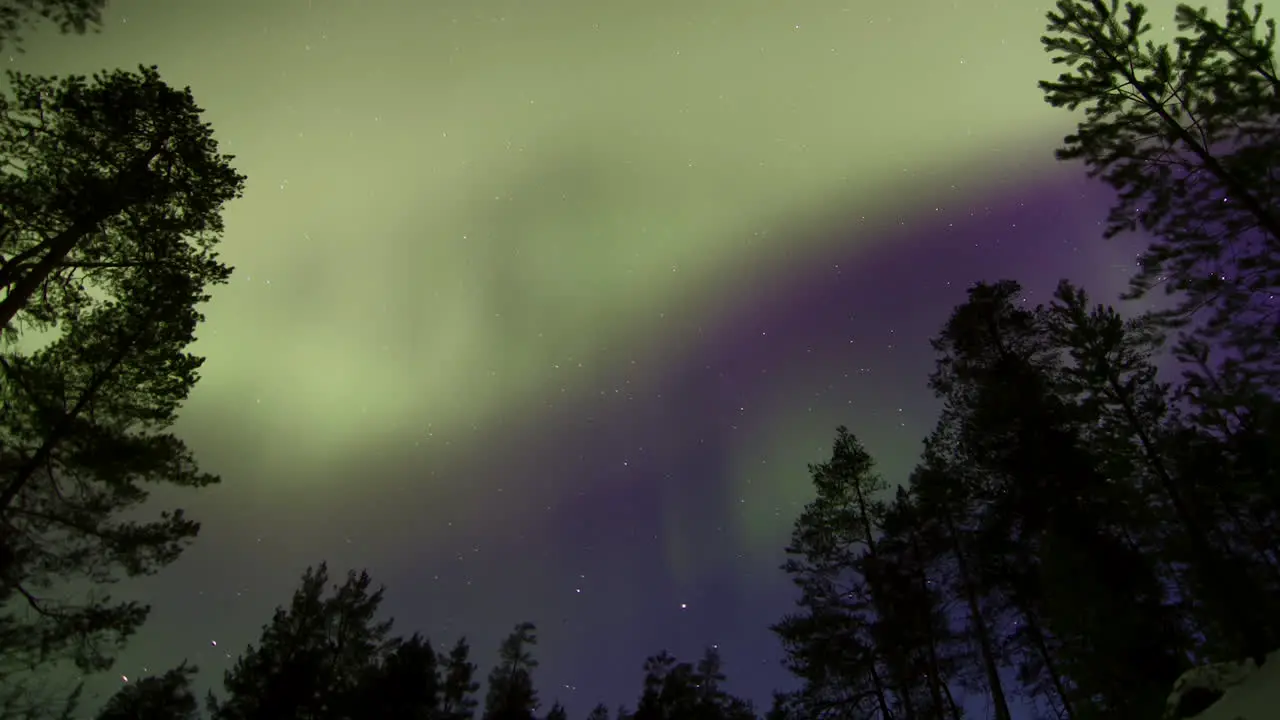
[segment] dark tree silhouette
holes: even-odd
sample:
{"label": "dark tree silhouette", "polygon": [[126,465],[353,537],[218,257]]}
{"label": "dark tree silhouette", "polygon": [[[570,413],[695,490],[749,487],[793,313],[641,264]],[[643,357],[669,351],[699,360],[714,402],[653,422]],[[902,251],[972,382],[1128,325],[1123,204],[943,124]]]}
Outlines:
{"label": "dark tree silhouette", "polygon": [[[1073,110],[1084,106],[1084,119],[1058,152],[1059,160],[1080,160],[1120,194],[1108,218],[1106,236],[1141,229],[1152,237],[1127,297],[1141,298],[1160,283],[1179,300],[1172,311],[1153,313],[1147,321],[1160,331],[1181,330],[1172,353],[1183,366],[1183,378],[1165,407],[1142,407],[1143,398],[1129,397],[1123,384],[1101,393],[1102,401],[1123,414],[1124,438],[1137,438],[1145,471],[1160,488],[1161,507],[1176,517],[1184,559],[1193,571],[1183,578],[1188,605],[1210,637],[1204,650],[1211,656],[1246,654],[1260,660],[1280,641],[1275,604],[1280,576],[1274,531],[1280,524],[1280,405],[1280,353],[1275,352],[1280,326],[1275,299],[1280,283],[1280,189],[1274,173],[1280,162],[1274,22],[1262,20],[1262,6],[1228,0],[1223,22],[1210,18],[1207,10],[1179,4],[1174,17],[1179,34],[1172,46],[1143,41],[1149,29],[1144,5],[1108,0],[1059,0],[1042,41],[1055,62],[1069,67],[1056,81],[1039,83],[1048,103]],[[1171,418],[1153,430],[1151,418],[1168,413]],[[1124,371],[1099,366],[1099,377]],[[1153,383],[1138,377],[1133,380],[1150,388]]]}
{"label": "dark tree silhouette", "polygon": [[909,694],[911,716],[918,718],[957,718],[959,711],[948,686],[957,676],[966,654],[957,651],[962,638],[951,628],[945,611],[941,561],[948,551],[937,534],[937,523],[930,524],[905,488],[900,485],[881,522],[882,535],[877,542],[877,563],[864,567],[871,585],[877,588],[877,624],[875,632],[879,642],[892,644],[895,650],[888,656],[897,664],[902,693]]}
{"label": "dark tree silhouette", "polygon": [[[676,659],[665,650],[646,659],[643,667],[644,675],[642,694],[637,704],[636,712],[631,717],[635,720],[660,720],[680,711],[688,712],[692,705],[691,688],[680,682],[680,677],[670,678],[677,666]],[[686,674],[691,674],[692,670],[686,666]]]}
{"label": "dark tree silhouette", "polygon": [[795,698],[794,694],[775,691],[772,695],[770,708],[764,716],[763,720],[801,720],[802,716],[800,711],[795,704]]}
{"label": "dark tree silhouette", "polygon": [[1280,287],[1280,190],[1274,172],[1280,164],[1280,107],[1275,100],[1280,87],[1274,60],[1275,23],[1261,20],[1261,5],[1249,10],[1242,0],[1228,0],[1224,21],[1212,20],[1205,9],[1178,5],[1175,19],[1180,34],[1172,48],[1140,41],[1147,29],[1144,6],[1062,1],[1050,18],[1045,47],[1073,71],[1041,85],[1047,101],[1057,106],[1086,107],[1086,118],[1058,156],[1063,159],[1079,159],[1121,193],[1108,221],[1108,236],[1140,228],[1154,236],[1129,295],[1139,298],[1161,280],[1180,300],[1173,312],[1152,315],[1162,329],[1182,328],[1173,352],[1185,374],[1172,399],[1177,416],[1165,434],[1179,438],[1160,466],[1149,464],[1165,487],[1176,490],[1173,465],[1178,465],[1184,488],[1163,495],[1179,517],[1201,597],[1234,651],[1260,659],[1280,642],[1275,605],[1256,604],[1280,591],[1280,566],[1275,531],[1280,525],[1280,353],[1275,352],[1280,326],[1275,296]]}
{"label": "dark tree silhouette", "polygon": [[199,704],[191,686],[191,682],[198,669],[185,663],[161,675],[143,678],[125,685],[112,696],[96,716],[97,720],[199,720]]}
{"label": "dark tree silhouette", "polygon": [[[446,655],[438,655],[427,640],[417,633],[405,638],[391,636],[392,620],[375,620],[384,589],[374,589],[367,573],[349,572],[344,583],[327,591],[328,573],[324,563],[306,570],[288,608],[278,607],[270,624],[264,626],[259,645],[250,645],[224,677],[224,698],[209,694],[207,702],[209,720],[470,720],[474,717],[476,683],[466,640],[459,640]],[[195,669],[184,664],[162,676],[147,678],[124,686],[99,714],[100,719],[197,720],[198,707],[189,685]],[[3,714],[26,720],[46,720],[51,714]]]}
{"label": "dark tree silhouette", "polygon": [[465,637],[459,639],[443,661],[441,687],[440,720],[470,720],[473,716],[478,703],[475,694],[480,684],[474,680],[477,666],[469,661],[470,647]]}
{"label": "dark tree silhouette", "polygon": [[[1158,712],[1173,681],[1185,669],[1188,638],[1180,636],[1154,560],[1133,541],[1135,497],[1127,478],[1104,472],[1106,459],[1091,448],[1083,429],[1099,424],[1096,406],[1080,407],[1062,386],[1061,349],[1053,344],[1042,308],[1029,309],[1018,304],[1021,288],[1008,281],[978,285],[970,291],[969,301],[957,309],[935,343],[941,356],[931,384],[947,402],[948,415],[956,425],[956,458],[982,477],[978,493],[985,500],[976,535],[982,564],[977,569],[985,587],[999,591],[997,577],[1034,571],[1043,583],[1037,603],[1050,630],[1065,644],[1061,663],[1085,696],[1100,703],[1099,710],[1136,717]],[[996,559],[1001,560],[999,574],[987,572]]]}
{"label": "dark tree silhouette", "polygon": [[[926,441],[922,461],[909,478],[911,498],[916,505],[921,524],[917,526],[931,540],[934,562],[931,566],[942,585],[962,610],[963,626],[956,636],[969,640],[974,651],[954,657],[960,666],[969,666],[970,672],[958,674],[957,680],[964,687],[978,689],[989,696],[998,718],[1009,719],[1008,700],[1000,670],[1007,658],[1000,650],[985,604],[986,590],[981,584],[981,558],[973,540],[973,521],[978,503],[974,496],[974,477],[962,466],[949,461],[955,450],[954,429],[944,420]],[[947,700],[954,707],[954,700]]]}
{"label": "dark tree silhouette", "polygon": [[[174,560],[200,528],[179,510],[167,511],[151,522],[118,518],[147,500],[149,482],[200,488],[218,479],[199,470],[184,443],[165,431],[195,381],[201,359],[184,352],[201,318],[194,305],[204,297],[196,279],[176,272],[162,280],[131,278],[116,303],[102,305],[86,313],[57,340],[27,357],[0,352],[0,395],[5,401],[0,416],[0,600],[10,601],[0,619],[0,644],[5,660],[35,666],[65,656],[85,670],[103,669],[110,663],[114,649],[141,625],[149,608],[134,602],[115,603],[102,589],[121,576],[149,575]],[[87,580],[96,587],[81,597],[59,589],[66,581]]]}
{"label": "dark tree silhouette", "polygon": [[[1196,659],[1238,658],[1240,649],[1270,644],[1280,579],[1271,530],[1276,506],[1265,488],[1267,451],[1185,419],[1204,409],[1194,396],[1184,411],[1172,408],[1178,390],[1157,381],[1152,355],[1160,348],[1161,327],[1149,316],[1125,322],[1110,306],[1090,306],[1084,292],[1064,281],[1048,306],[1026,307],[1016,282],[977,283],[933,342],[939,358],[929,385],[943,402],[941,418],[926,442],[921,463],[887,505],[870,458],[844,427],[838,429],[832,462],[811,468],[816,496],[796,521],[787,569],[801,590],[797,611],[775,627],[802,689],[776,698],[775,716],[957,720],[963,715],[955,689],[989,694],[998,717],[1013,718],[1009,698],[1020,696],[1064,719],[1158,716],[1174,679]],[[651,660],[638,718],[680,667],[661,657]]]}
{"label": "dark tree silhouette", "polygon": [[1280,135],[1275,130],[1280,109],[1275,100],[1280,89],[1273,53],[1275,26],[1269,19],[1260,34],[1261,4],[1249,13],[1243,0],[1228,0],[1225,24],[1209,18],[1206,10],[1179,4],[1175,20],[1180,34],[1172,47],[1143,41],[1149,28],[1144,5],[1113,0],[1059,0],[1042,41],[1055,62],[1069,67],[1056,81],[1039,83],[1048,104],[1073,110],[1083,105],[1085,118],[1056,155],[1061,160],[1083,160],[1092,176],[1099,176],[1120,193],[1107,221],[1107,237],[1141,228],[1153,237],[1130,288],[1130,297],[1141,297],[1159,283],[1180,296],[1175,312],[1160,316],[1171,327],[1187,321],[1192,312],[1205,307],[1210,313],[1199,326],[1235,354],[1272,391],[1280,387],[1280,360],[1273,351],[1280,328],[1274,297],[1280,290],[1280,187],[1274,174],[1280,163]]}
{"label": "dark tree silhouette", "polygon": [[512,633],[503,641],[499,651],[499,659],[489,675],[483,716],[484,720],[530,720],[538,704],[537,693],[533,685],[532,672],[538,665],[531,652],[537,641],[535,624],[524,622],[516,626]]}
{"label": "dark tree silhouette", "polygon": [[69,686],[65,683],[50,682],[48,677],[16,676],[0,676],[0,718],[19,720],[74,720],[82,716],[80,704],[84,688],[83,681]]}
{"label": "dark tree silhouette", "polygon": [[131,278],[180,273],[200,279],[200,285],[226,282],[231,269],[218,262],[215,250],[222,228],[221,211],[225,203],[241,195],[244,179],[230,166],[231,156],[219,155],[210,125],[205,123],[188,87],[178,91],[165,84],[155,66],[83,77],[49,78],[9,72],[13,95],[0,101],[0,154],[10,170],[0,175],[0,286],[8,290],[0,305],[0,331],[9,336],[15,319],[44,330],[79,318],[96,295],[115,298]]}
{"label": "dark tree silhouette", "polygon": [[830,462],[810,466],[817,497],[804,508],[793,529],[787,562],[782,566],[800,590],[799,612],[785,618],[772,629],[782,639],[788,667],[806,683],[797,699],[808,715],[836,717],[862,715],[891,719],[896,678],[886,676],[886,649],[876,644],[876,593],[863,570],[864,563],[875,561],[875,539],[885,507],[877,497],[888,487],[874,471],[874,461],[845,427],[839,427]]}
{"label": "dark tree silhouette", "polygon": [[610,720],[610,714],[607,706],[602,703],[600,703],[593,708],[587,716],[586,720]]}
{"label": "dark tree silhouette", "polygon": [[644,665],[644,678],[643,689],[634,714],[627,714],[621,709],[618,717],[626,716],[632,720],[755,720],[755,714],[751,704],[724,691],[720,685],[726,680],[718,648],[713,646],[706,649],[701,660],[694,664],[679,662],[665,651],[647,659]]}
{"label": "dark tree silhouette", "polygon": [[[1107,461],[1107,474],[1126,479],[1132,494],[1125,510],[1135,519],[1131,537],[1145,539],[1143,551],[1163,559],[1167,577],[1197,601],[1186,605],[1195,628],[1216,649],[1210,652],[1230,657],[1261,652],[1278,644],[1275,599],[1280,588],[1276,564],[1275,497],[1252,479],[1266,476],[1266,469],[1242,464],[1233,451],[1241,434],[1220,441],[1196,431],[1203,424],[1171,410],[1169,384],[1157,382],[1153,357],[1160,346],[1147,318],[1124,321],[1112,307],[1090,305],[1085,292],[1063,281],[1045,315],[1053,344],[1066,350],[1065,387],[1097,420],[1089,424],[1090,442]],[[1186,449],[1209,453],[1214,468],[1208,473]]]}
{"label": "dark tree silhouette", "polygon": [[395,663],[407,659],[407,655],[395,656],[396,643],[390,638],[391,622],[375,620],[384,589],[371,589],[372,581],[366,573],[349,573],[344,583],[327,596],[328,572],[324,563],[307,569],[289,607],[278,607],[270,624],[264,626],[259,646],[250,645],[224,677],[225,699],[209,698],[210,715],[217,720],[271,720],[289,718],[339,718],[362,709],[366,678],[377,675],[380,663],[389,653],[393,658],[391,670],[396,671]]}
{"label": "dark tree silhouette", "polygon": [[556,701],[546,715],[544,720],[568,720],[567,712],[563,706],[557,701]]}
{"label": "dark tree silhouette", "polygon": [[[137,603],[114,603],[102,588],[121,576],[149,575],[175,559],[199,529],[177,509],[149,522],[119,520],[146,500],[148,482],[200,488],[218,479],[199,471],[184,444],[166,431],[197,378],[202,359],[187,353],[210,285],[225,282],[231,270],[218,262],[213,250],[221,230],[221,205],[239,194],[243,181],[220,155],[188,92],[169,89],[152,67],[140,71],[59,80],[11,73],[13,96],[0,99],[0,156],[9,166],[0,176],[0,285],[7,291],[0,305],[0,599],[0,654],[5,662],[33,667],[67,656],[88,672],[108,666],[116,647],[138,629],[149,609]],[[47,332],[45,346],[25,356],[15,348],[19,326]],[[96,588],[83,597],[59,589],[78,579]]]}
{"label": "dark tree silhouette", "polygon": [[372,712],[375,707],[380,716],[397,720],[436,720],[440,715],[440,700],[441,692],[436,653],[426,639],[416,633],[407,639],[392,639],[389,650],[377,665],[368,668],[353,694],[356,706],[351,712]]}
{"label": "dark tree silhouette", "polygon": [[107,0],[0,0],[0,49],[9,48],[23,53],[23,30],[37,25],[41,20],[54,23],[61,33],[83,34],[92,29],[95,33],[101,29],[102,13]]}

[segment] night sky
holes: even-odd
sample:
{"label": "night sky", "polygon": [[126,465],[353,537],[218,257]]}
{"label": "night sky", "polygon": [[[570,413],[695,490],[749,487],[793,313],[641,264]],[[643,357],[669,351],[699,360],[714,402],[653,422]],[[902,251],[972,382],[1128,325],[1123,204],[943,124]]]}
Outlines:
{"label": "night sky", "polygon": [[[156,509],[179,504],[205,525],[198,541],[173,567],[121,591],[153,603],[153,615],[104,684],[194,661],[213,682],[291,594],[305,566],[327,559],[334,575],[363,567],[388,588],[385,608],[404,635],[420,630],[441,644],[467,633],[485,674],[499,640],[521,619],[540,626],[536,680],[545,703],[559,697],[579,717],[597,702],[635,704],[644,657],[663,649],[693,660],[707,644],[720,645],[733,691],[767,704],[770,689],[789,685],[769,625],[790,608],[791,587],[779,567],[791,524],[810,492],[806,463],[827,459],[836,424],[845,424],[867,444],[891,484],[904,480],[937,411],[924,382],[933,362],[928,342],[972,281],[1012,276],[1040,303],[1064,275],[1109,301],[1125,286],[1136,244],[1099,238],[1110,191],[1052,156],[1076,118],[1045,105],[1035,81],[1057,76],[1039,42],[1049,1],[621,0],[111,0],[103,33],[84,37],[36,34],[9,67],[45,75],[157,64],[167,83],[190,87],[249,189],[227,209],[223,256],[237,271],[209,305],[196,350],[209,361],[177,428],[222,485],[205,491],[157,493]],[[1155,25],[1172,20],[1172,1],[1148,2]]]}

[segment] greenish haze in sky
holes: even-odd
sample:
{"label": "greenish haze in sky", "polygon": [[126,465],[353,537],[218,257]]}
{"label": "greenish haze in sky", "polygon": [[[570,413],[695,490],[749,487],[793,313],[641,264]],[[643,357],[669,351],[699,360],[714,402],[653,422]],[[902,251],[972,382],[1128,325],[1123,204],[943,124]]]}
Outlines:
{"label": "greenish haze in sky", "polygon": [[[781,673],[769,627],[789,605],[791,585],[775,570],[787,532],[809,490],[805,464],[825,460],[834,426],[843,422],[864,440],[891,484],[904,479],[934,418],[925,384],[930,336],[970,281],[1003,273],[1039,285],[1072,274],[1100,300],[1114,298],[1132,265],[1132,247],[1099,239],[1107,199],[1052,156],[1075,119],[1044,104],[1036,82],[1058,74],[1039,42],[1049,0],[522,0],[110,0],[100,35],[33,34],[8,66],[32,74],[68,74],[155,63],[169,84],[190,87],[248,188],[227,210],[223,256],[237,271],[210,303],[196,350],[209,359],[178,429],[223,486],[165,501],[204,522],[201,538],[167,571],[124,588],[157,608],[119,666],[136,677],[189,658],[215,679],[290,591],[302,566],[326,558],[334,570],[363,566],[390,587],[388,614],[443,641],[465,634],[491,649],[515,620],[541,622],[539,685],[581,717],[595,701],[632,701],[641,657],[666,645],[682,656],[723,640],[732,669],[760,702]],[[1156,39],[1172,35],[1173,0],[1147,2]]]}
{"label": "greenish haze in sky", "polygon": [[[224,255],[238,271],[212,302],[197,350],[211,359],[187,413],[213,419],[244,462],[278,473],[270,492],[292,492],[295,481],[338,483],[330,497],[340,501],[349,482],[309,473],[368,450],[389,433],[460,453],[480,438],[479,428],[497,416],[535,411],[548,393],[589,394],[611,379],[605,368],[634,364],[641,375],[673,357],[722,311],[752,294],[755,279],[820,257],[825,227],[865,215],[864,245],[923,203],[961,204],[983,192],[988,176],[1040,172],[1050,160],[1023,148],[1070,129],[1070,118],[1044,105],[1035,83],[1052,72],[1038,39],[1046,3],[907,0],[867,8],[851,1],[581,2],[326,0],[225,0],[221,2],[112,0],[100,36],[39,37],[11,65],[26,72],[69,73],[154,62],[170,84],[191,86],[223,146],[249,180],[247,194],[228,209]],[[1171,18],[1172,2],[1152,2],[1153,17]],[[777,438],[776,428],[761,426],[753,433]]]}

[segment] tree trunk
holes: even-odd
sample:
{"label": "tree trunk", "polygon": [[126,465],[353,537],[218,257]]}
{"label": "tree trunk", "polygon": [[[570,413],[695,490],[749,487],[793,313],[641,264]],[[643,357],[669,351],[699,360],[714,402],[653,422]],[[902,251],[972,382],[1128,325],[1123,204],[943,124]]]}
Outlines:
{"label": "tree trunk", "polygon": [[877,701],[880,708],[883,720],[893,720],[894,717],[888,705],[886,694],[886,688],[882,680],[876,667],[876,660],[873,654],[870,664],[870,672],[873,682]]}
{"label": "tree trunk", "polygon": [[[855,483],[854,486],[864,534],[863,540],[867,549],[867,556],[875,564],[877,557],[874,538],[872,532],[872,519],[861,487]],[[882,713],[887,720],[893,717],[889,709],[885,695],[885,687],[876,667],[877,660],[884,656],[884,652],[876,648],[871,654],[871,671]],[[914,714],[908,698],[904,703],[907,713],[908,720],[914,720]],[[868,583],[870,592],[875,595],[876,591],[874,583]],[[905,699],[905,693],[898,693],[900,697]],[[902,686],[902,680],[897,683]],[[891,672],[891,676],[898,673]]]}
{"label": "tree trunk", "polygon": [[1034,614],[1023,608],[1021,613],[1031,635],[1032,640],[1049,676],[1055,691],[1059,697],[1065,715],[1068,720],[1074,720],[1075,714],[1060,674],[1057,670],[1042,629]]}
{"label": "tree trunk", "polygon": [[[937,653],[937,641],[934,631],[933,617],[930,615],[920,619],[927,628],[928,637],[929,689],[938,720],[944,720],[943,714],[945,706],[942,696],[941,687],[942,681],[940,664]],[[913,531],[909,532],[913,553],[913,562],[917,580],[922,597],[927,598],[931,597],[928,586],[928,579],[923,567],[923,554],[920,547],[918,534]]]}
{"label": "tree trunk", "polygon": [[1211,149],[1194,136],[1178,119],[1171,115],[1164,102],[1153,96],[1141,80],[1135,75],[1131,64],[1113,56],[1114,67],[1137,91],[1150,111],[1154,112],[1183,144],[1195,155],[1205,169],[1215,175],[1232,197],[1232,201],[1241,205],[1257,219],[1259,227],[1272,236],[1273,242],[1280,241],[1280,218],[1271,212],[1269,204],[1255,194],[1252,188],[1226,169],[1213,154]]}
{"label": "tree trunk", "polygon": [[898,679],[898,695],[903,711],[904,720],[916,720],[917,716],[911,697],[911,686],[907,678],[903,677]]}
{"label": "tree trunk", "polygon": [[1196,564],[1210,580],[1209,584],[1219,592],[1230,617],[1224,618],[1226,627],[1231,628],[1241,653],[1260,662],[1271,649],[1270,626],[1264,622],[1260,623],[1248,601],[1255,596],[1250,587],[1253,583],[1238,572],[1232,573],[1225,569],[1219,553],[1215,551],[1209,539],[1209,531],[1205,530],[1191,511],[1176,482],[1139,419],[1132,402],[1132,394],[1122,387],[1113,373],[1109,372],[1110,387],[1120,405],[1132,431],[1139,440],[1150,468],[1154,471],[1192,546]]}
{"label": "tree trunk", "polygon": [[1000,677],[988,628],[981,614],[981,610],[971,576],[968,570],[949,508],[944,508],[943,516],[961,577],[961,582],[975,632],[978,639],[985,672],[990,687],[996,720],[1012,720]]}
{"label": "tree trunk", "polygon": [[20,310],[25,307],[38,288],[42,285],[82,239],[102,222],[121,211],[130,204],[130,198],[140,178],[147,173],[152,160],[158,156],[168,138],[162,135],[154,141],[143,156],[139,158],[129,171],[120,175],[115,181],[118,189],[111,196],[102,198],[96,212],[78,219],[70,226],[52,238],[44,255],[21,277],[11,279],[13,284],[8,293],[0,303],[0,333],[4,332]]}
{"label": "tree trunk", "polygon": [[39,287],[47,280],[54,270],[66,257],[80,240],[92,230],[103,218],[95,218],[77,222],[53,238],[46,253],[31,269],[16,280],[5,297],[0,303],[0,333],[4,332],[18,312],[26,306]]}
{"label": "tree trunk", "polygon": [[118,346],[110,362],[93,376],[92,380],[73,406],[56,423],[35,453],[19,466],[0,492],[0,517],[1,519],[22,488],[49,459],[56,448],[65,438],[72,425],[128,356],[145,333],[151,329],[151,324],[163,313],[163,308],[152,307],[145,322],[141,323],[138,331]]}
{"label": "tree trunk", "polygon": [[950,690],[948,685],[944,684],[942,687],[946,695],[947,702],[950,709],[951,710],[952,720],[963,720],[963,712],[959,705],[955,700]]}

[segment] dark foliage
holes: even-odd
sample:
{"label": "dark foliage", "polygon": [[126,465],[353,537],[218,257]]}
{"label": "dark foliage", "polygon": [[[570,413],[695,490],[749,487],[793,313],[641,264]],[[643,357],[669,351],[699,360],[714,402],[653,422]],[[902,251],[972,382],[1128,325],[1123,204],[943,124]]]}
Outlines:
{"label": "dark foliage", "polygon": [[125,685],[111,698],[97,716],[97,720],[194,720],[198,718],[199,704],[190,684],[196,672],[196,667],[183,664],[161,675],[149,677]]}
{"label": "dark foliage", "polygon": [[469,661],[470,648],[464,637],[457,641],[444,660],[440,682],[441,691],[439,716],[441,720],[468,720],[473,717],[478,701],[474,695],[480,684],[474,680],[477,666]]}
{"label": "dark foliage", "polygon": [[[265,720],[269,718],[340,717],[361,707],[367,682],[409,674],[416,669],[407,669],[393,661],[389,672],[378,673],[385,659],[392,656],[397,646],[390,637],[391,623],[374,619],[382,598],[382,588],[372,590],[369,575],[352,573],[326,597],[328,574],[324,563],[317,568],[308,568],[288,608],[278,608],[270,624],[264,627],[259,646],[250,645],[224,677],[225,699],[209,698],[211,716],[220,720]],[[408,660],[411,655],[399,655],[396,660]]]}
{"label": "dark foliage", "polygon": [[102,22],[102,13],[107,0],[0,0],[0,48],[10,48],[22,53],[23,31],[36,26],[42,21],[53,23],[61,33],[83,34],[91,29],[96,32],[100,30]]}
{"label": "dark foliage", "polygon": [[1207,10],[1179,4],[1174,22],[1182,33],[1171,46],[1143,40],[1150,28],[1144,5],[1108,0],[1059,0],[1042,40],[1054,61],[1069,68],[1056,81],[1040,83],[1048,103],[1069,109],[1084,108],[1085,119],[1057,155],[1062,160],[1082,160],[1090,172],[1118,190],[1118,201],[1108,217],[1107,236],[1140,229],[1152,237],[1132,284],[1130,296],[1140,297],[1159,284],[1179,298],[1175,312],[1159,317],[1165,325],[1178,326],[1193,320],[1192,314],[1203,309],[1198,323],[1201,334],[1227,350],[1270,390],[1280,388],[1280,362],[1272,351],[1280,329],[1274,297],[1280,290],[1280,189],[1273,174],[1280,163],[1280,85],[1274,60],[1275,24],[1261,21],[1261,4],[1249,11],[1243,0],[1228,0],[1225,23],[1210,18]]}
{"label": "dark foliage", "polygon": [[755,716],[750,704],[725,692],[721,686],[725,679],[718,649],[710,646],[697,664],[679,662],[665,651],[645,660],[643,689],[635,712],[626,716],[631,720],[752,720]]}
{"label": "dark foliage", "polygon": [[[222,206],[240,193],[243,180],[221,155],[189,92],[170,89],[152,67],[138,71],[56,79],[10,73],[11,93],[0,98],[0,155],[7,165],[0,177],[0,343],[0,656],[0,682],[6,692],[24,684],[25,673],[65,659],[87,672],[107,668],[117,648],[141,626],[149,608],[135,602],[115,602],[105,590],[119,578],[151,574],[176,559],[200,528],[178,508],[143,521],[136,511],[149,498],[148,484],[202,488],[218,479],[199,470],[184,443],[167,431],[197,379],[203,359],[188,353],[210,286],[225,282],[231,270],[217,261]],[[42,346],[31,352],[18,351],[18,332],[42,332]],[[59,12],[78,12],[79,3],[61,3]],[[56,7],[51,3],[18,3],[25,7]],[[73,585],[92,587],[88,592],[71,592]]]}
{"label": "dark foliage", "polygon": [[534,712],[538,705],[537,693],[534,687],[532,672],[538,665],[532,654],[532,649],[536,644],[536,627],[529,622],[518,624],[513,631],[503,642],[499,651],[499,659],[489,676],[483,716],[484,720],[532,720]]}
{"label": "dark foliage", "polygon": [[79,319],[95,305],[95,296],[113,298],[126,294],[132,285],[177,274],[199,279],[198,287],[227,281],[231,269],[219,262],[215,251],[222,229],[221,210],[227,202],[240,196],[245,179],[230,166],[231,157],[219,154],[210,125],[204,122],[189,88],[174,90],[163,81],[155,67],[140,67],[136,73],[118,70],[93,76],[44,77],[8,72],[13,95],[0,97],[0,152],[8,170],[0,175],[0,285],[9,291],[0,302],[0,333],[12,335],[11,322],[46,331]]}

